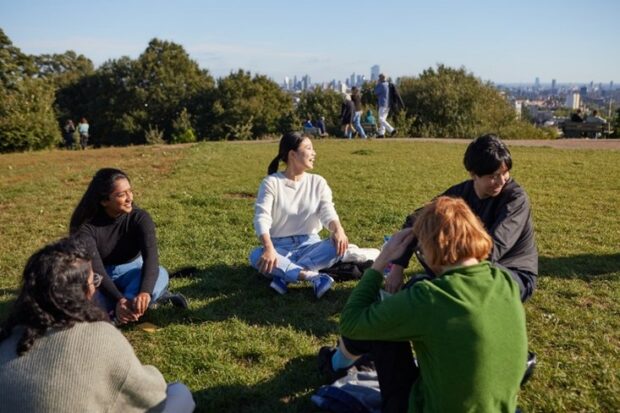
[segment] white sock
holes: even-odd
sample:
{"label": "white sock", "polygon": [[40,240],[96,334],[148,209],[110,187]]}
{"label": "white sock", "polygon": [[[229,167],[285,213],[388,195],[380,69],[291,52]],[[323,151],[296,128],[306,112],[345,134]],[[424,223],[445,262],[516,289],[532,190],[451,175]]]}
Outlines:
{"label": "white sock", "polygon": [[306,270],[305,273],[306,280],[311,282],[313,281],[319,276],[319,272],[315,271]]}

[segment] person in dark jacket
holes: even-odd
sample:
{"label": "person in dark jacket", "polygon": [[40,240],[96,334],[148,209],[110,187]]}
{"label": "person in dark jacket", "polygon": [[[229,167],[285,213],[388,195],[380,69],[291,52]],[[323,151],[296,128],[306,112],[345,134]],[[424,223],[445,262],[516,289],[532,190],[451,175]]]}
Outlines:
{"label": "person in dark jacket", "polygon": [[343,102],[341,106],[341,111],[340,116],[342,129],[346,138],[352,139],[353,135],[353,121],[355,113],[355,106],[351,99],[351,95],[345,93]]}
{"label": "person in dark jacket", "polygon": [[[531,297],[535,288],[538,269],[538,258],[530,202],[526,193],[510,176],[512,161],[510,152],[506,146],[497,136],[488,134],[480,137],[470,143],[465,153],[463,163],[472,178],[446,190],[442,195],[463,199],[481,221],[494,243],[487,259],[492,265],[510,276],[518,287],[520,299],[524,302]],[[349,350],[355,349],[355,355],[370,353],[374,359],[384,402],[396,407],[384,411],[402,411],[402,404],[406,405],[411,385],[416,380],[415,373],[410,369],[400,369],[414,362],[410,344],[405,342],[361,341],[342,337],[341,346]],[[433,269],[425,261],[417,239],[413,238],[401,256],[391,261],[392,267],[384,283],[384,289],[389,293],[395,293],[403,289],[403,272],[415,252],[427,274],[415,277],[406,284],[408,288],[420,281],[435,276]],[[342,375],[355,362],[354,358],[347,357],[345,353],[332,348],[324,347],[319,354],[320,369],[325,374]],[[403,228],[415,227],[420,209],[407,217]]]}
{"label": "person in dark jacket", "polygon": [[[464,165],[472,178],[446,190],[442,195],[462,198],[482,221],[486,229],[493,238],[494,244],[489,260],[507,269],[520,287],[522,301],[529,299],[535,288],[538,269],[538,259],[530,201],[526,193],[520,185],[510,177],[512,162],[511,154],[506,145],[496,135],[484,135],[471,142],[466,151],[464,158]],[[417,247],[415,241],[409,247],[405,254],[394,262],[386,281],[386,288],[390,293],[400,289],[403,279],[403,272]],[[411,227],[415,222],[417,211],[407,217],[404,227]]]}
{"label": "person in dark jacket", "polygon": [[92,256],[93,269],[103,277],[97,300],[107,311],[112,313],[118,323],[125,323],[138,320],[152,304],[170,302],[177,307],[188,308],[187,300],[180,294],[170,294],[167,289],[169,280],[168,272],[159,263],[155,226],[151,217],[147,212],[134,205],[134,197],[129,178],[123,171],[112,168],[103,168],[98,171],[91,181],[85,193],[73,212],[70,223],[70,233],[77,236],[86,243]]}
{"label": "person in dark jacket", "polygon": [[74,136],[76,129],[74,124],[72,120],[68,119],[65,124],[64,128],[63,129],[63,134],[65,146],[66,149],[73,149],[74,141]]}

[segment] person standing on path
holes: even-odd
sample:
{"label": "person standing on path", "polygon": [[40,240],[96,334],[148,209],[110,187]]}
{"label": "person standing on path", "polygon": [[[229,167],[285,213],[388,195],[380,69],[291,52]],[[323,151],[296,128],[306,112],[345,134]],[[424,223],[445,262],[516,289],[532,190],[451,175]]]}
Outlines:
{"label": "person standing on path", "polygon": [[396,129],[391,125],[387,121],[390,106],[389,85],[384,74],[380,74],[374,92],[377,98],[379,123],[378,134],[377,138],[384,138],[386,131],[392,136],[396,133]]}

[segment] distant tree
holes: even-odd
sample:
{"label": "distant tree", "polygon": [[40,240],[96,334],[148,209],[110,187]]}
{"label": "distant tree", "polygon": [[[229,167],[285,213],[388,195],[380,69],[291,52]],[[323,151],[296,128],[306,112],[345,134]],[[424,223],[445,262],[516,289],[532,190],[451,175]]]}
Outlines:
{"label": "distant tree", "polygon": [[186,108],[183,108],[181,112],[177,118],[173,122],[172,129],[171,143],[188,143],[196,141],[196,136],[193,128],[191,123],[190,116]]}
{"label": "distant tree", "polygon": [[44,79],[35,79],[36,69],[33,59],[15,46],[0,28],[0,152],[6,152],[48,148],[57,144],[61,141],[60,131],[55,118],[53,109],[54,95],[54,89],[52,84]]}
{"label": "distant tree", "polygon": [[336,134],[340,129],[340,111],[343,98],[342,94],[330,89],[325,90],[319,87],[312,90],[303,92],[300,96],[300,100],[297,106],[297,113],[300,119],[304,119],[309,115],[315,120],[321,116],[325,116],[326,127],[330,134]]}
{"label": "distant tree", "polygon": [[207,70],[201,70],[197,63],[191,59],[182,46],[171,42],[153,39],[137,61],[134,75],[137,99],[146,112],[149,123],[156,125],[164,132],[165,136],[170,137],[173,129],[173,121],[178,118],[184,107],[192,116],[195,100],[201,95],[214,89],[215,83]]}
{"label": "distant tree", "polygon": [[34,60],[37,72],[36,75],[40,78],[48,78],[52,80],[57,87],[62,87],[75,82],[84,76],[94,74],[94,66],[91,60],[83,55],[78,55],[73,51],[69,50],[62,54],[45,54],[34,56]]}
{"label": "distant tree", "polygon": [[76,118],[86,116],[91,125],[93,142],[97,145],[121,145],[146,143],[146,136],[153,136],[152,131],[157,131],[157,136],[162,135],[168,141],[172,139],[173,125],[185,107],[187,119],[192,119],[199,109],[196,104],[198,98],[214,88],[214,80],[206,70],[201,70],[180,45],[170,42],[153,39],[144,52],[137,60],[124,57],[106,62],[91,75],[82,76],[79,81],[60,90],[58,100],[61,104],[61,108]]}
{"label": "distant tree", "polygon": [[33,77],[36,73],[36,67],[32,57],[21,52],[21,50],[13,45],[10,39],[0,27],[0,87],[7,88],[11,88],[16,87],[19,82],[25,79]]}
{"label": "distant tree", "polygon": [[202,120],[209,123],[204,127],[208,132],[209,139],[217,140],[222,139],[245,139],[258,138],[265,135],[280,133],[279,127],[286,123],[292,109],[292,100],[275,82],[262,75],[251,76],[250,72],[240,70],[224,78],[219,79],[210,111],[210,116]]}
{"label": "distant tree", "polygon": [[522,137],[539,138],[547,136],[547,132],[532,127],[525,122],[518,120],[512,107],[492,84],[483,82],[463,68],[455,69],[441,64],[435,69],[431,68],[424,70],[418,78],[402,78],[399,87],[409,115],[415,117],[412,130],[416,136],[473,138],[485,133],[496,133],[506,138]]}

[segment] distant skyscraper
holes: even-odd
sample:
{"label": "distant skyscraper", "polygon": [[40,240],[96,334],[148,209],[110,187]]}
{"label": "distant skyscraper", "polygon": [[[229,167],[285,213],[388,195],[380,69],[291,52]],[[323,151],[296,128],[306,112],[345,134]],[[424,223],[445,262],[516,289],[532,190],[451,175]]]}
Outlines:
{"label": "distant skyscraper", "polygon": [[612,91],[614,87],[614,82],[612,81],[610,81],[609,86],[609,90]]}
{"label": "distant skyscraper", "polygon": [[534,88],[538,90],[539,88],[540,90],[540,81],[539,77],[536,77],[535,79]]}
{"label": "distant skyscraper", "polygon": [[556,79],[552,79],[551,88],[552,93],[555,93],[556,91]]}
{"label": "distant skyscraper", "polygon": [[580,105],[580,94],[575,92],[568,94],[566,100],[565,106],[573,110],[579,109]]}
{"label": "distant skyscraper", "polygon": [[379,65],[375,65],[371,67],[371,74],[370,79],[371,81],[375,81],[379,79],[378,78],[380,73],[380,67]]}
{"label": "distant skyscraper", "polygon": [[350,87],[357,86],[356,80],[356,76],[355,73],[352,73],[350,76]]}

